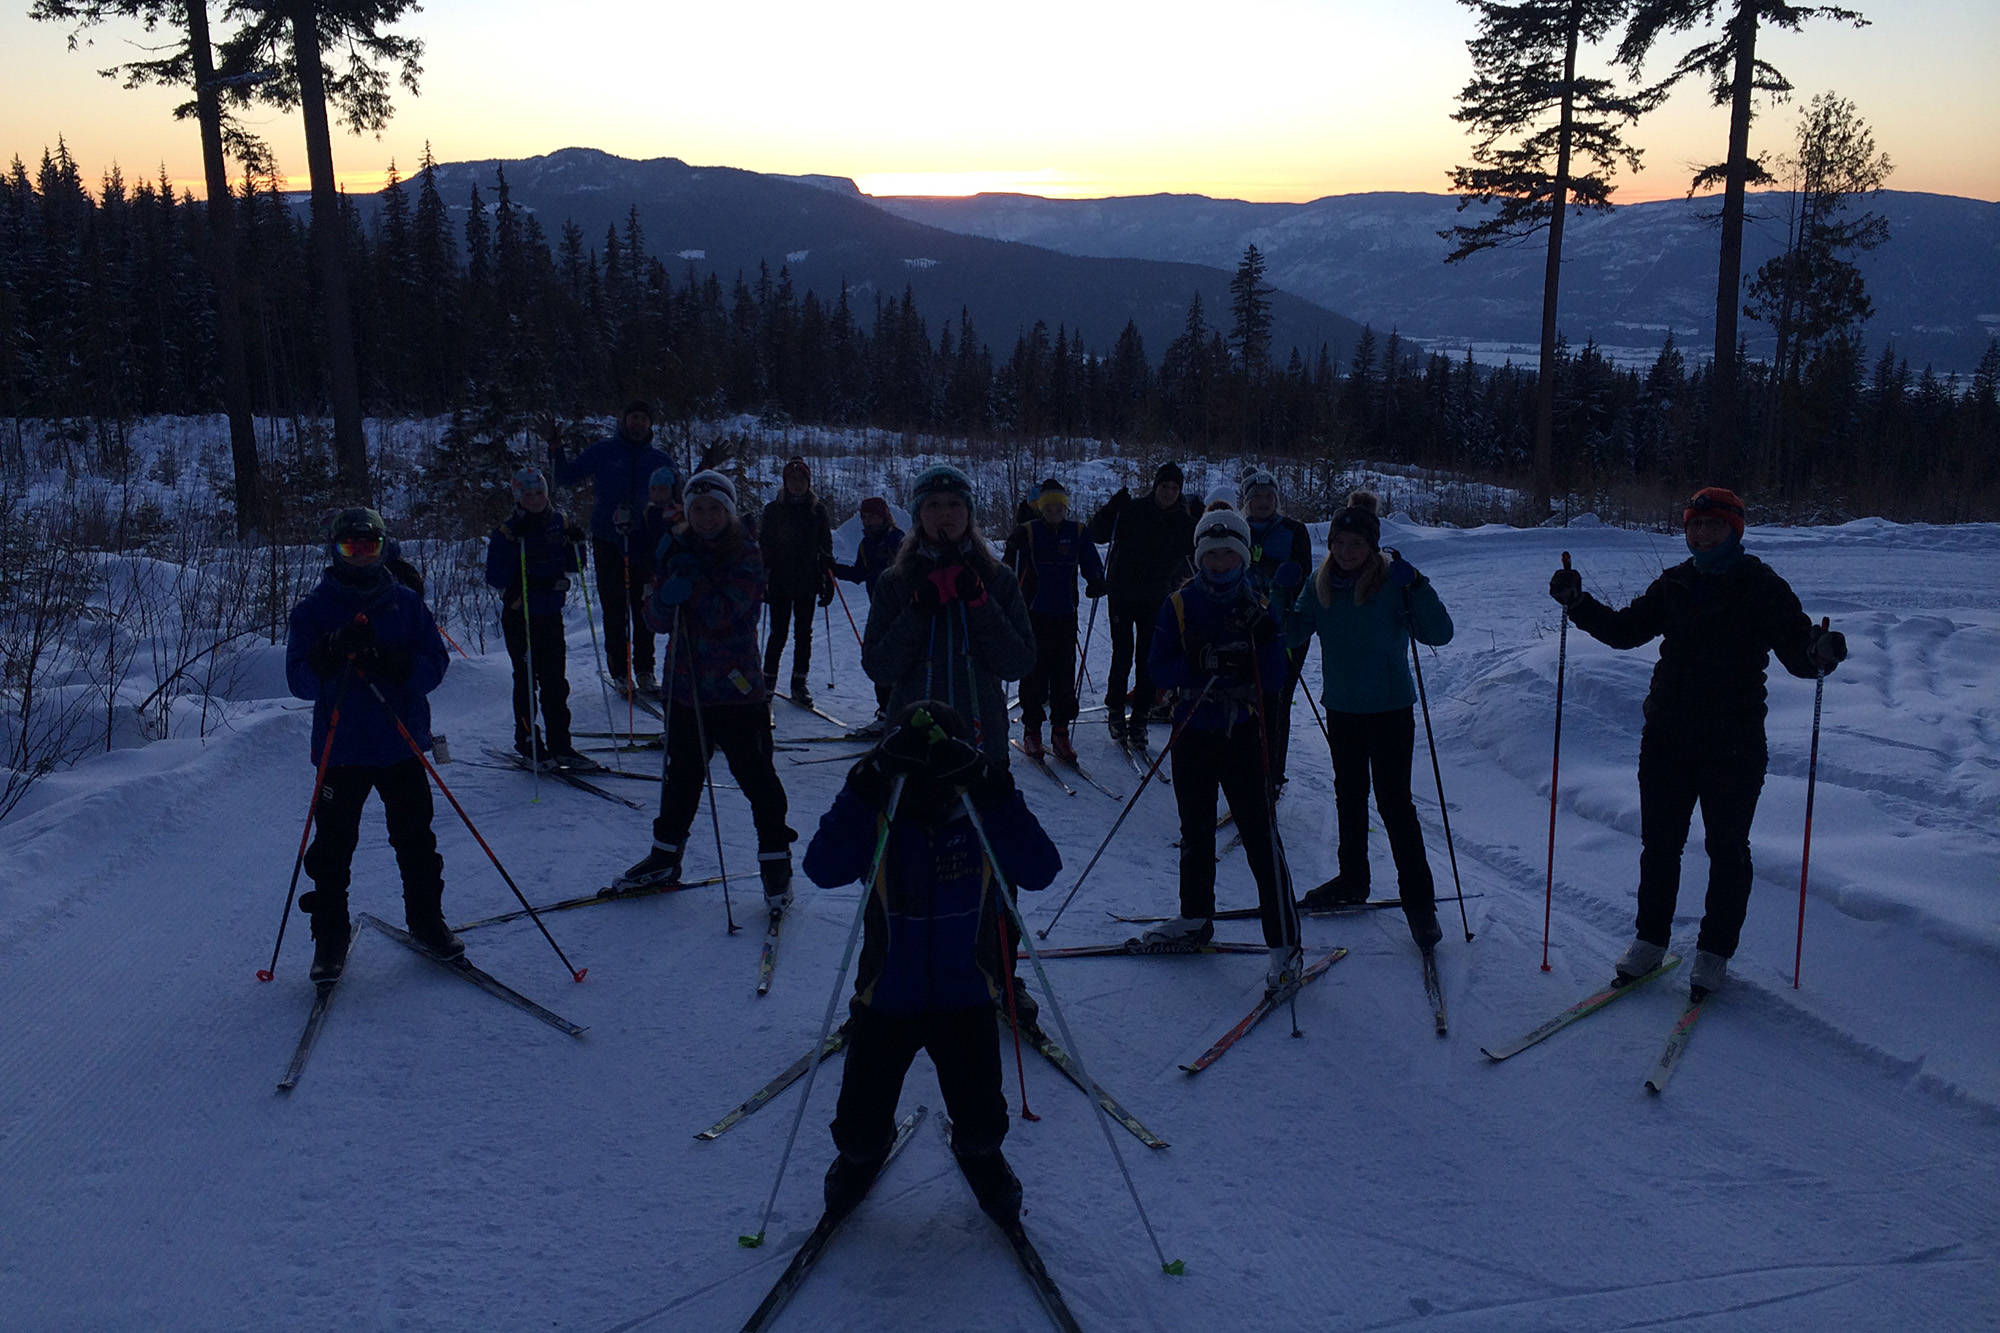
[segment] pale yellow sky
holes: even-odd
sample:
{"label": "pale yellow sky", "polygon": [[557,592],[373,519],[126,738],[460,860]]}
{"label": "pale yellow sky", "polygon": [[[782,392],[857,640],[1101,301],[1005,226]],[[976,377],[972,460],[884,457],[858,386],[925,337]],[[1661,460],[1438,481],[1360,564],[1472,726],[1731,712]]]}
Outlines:
{"label": "pale yellow sky", "polygon": [[[870,193],[957,193],[996,188],[1069,197],[1177,191],[1270,201],[1372,190],[1442,191],[1470,142],[1449,116],[1468,73],[1469,12],[1455,0],[1240,0],[1226,11],[1212,3],[1019,0],[1003,9],[873,0],[837,7],[794,0],[674,9],[623,0],[433,0],[399,29],[427,41],[422,97],[399,92],[396,116],[381,139],[338,136],[335,161],[351,189],[374,188],[391,158],[409,175],[428,138],[439,161],[529,156],[569,146],[765,171],[853,176]],[[1819,20],[1799,34],[1771,33],[1759,49],[1807,95],[1830,89],[1854,100],[1896,166],[1892,187],[2000,199],[2000,105],[1990,81],[2000,50],[2000,0],[1851,0],[1875,21],[1863,31]],[[90,180],[116,161],[128,179],[160,170],[200,194],[200,155],[194,125],[169,119],[177,93],[125,91],[95,70],[138,53],[138,24],[108,23],[72,54],[61,25],[31,23],[17,0],[0,19],[5,78],[0,80],[0,150],[33,162],[62,135]],[[1723,156],[1726,115],[1691,85],[1636,130],[1647,168],[1619,179],[1618,199],[1629,202],[1683,195],[1690,165]],[[303,148],[295,118],[257,116],[284,169],[303,185]],[[1758,122],[1752,148],[1783,149],[1795,110],[1778,107]],[[1693,39],[1683,39],[1657,57],[1660,69]]]}

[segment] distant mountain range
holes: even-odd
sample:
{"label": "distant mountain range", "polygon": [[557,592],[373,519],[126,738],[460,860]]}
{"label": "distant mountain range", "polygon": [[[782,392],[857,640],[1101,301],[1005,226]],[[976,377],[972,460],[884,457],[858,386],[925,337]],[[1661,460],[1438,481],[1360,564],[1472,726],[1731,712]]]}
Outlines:
{"label": "distant mountain range", "polygon": [[[1545,252],[1540,240],[1445,266],[1449,246],[1436,233],[1479,214],[1459,215],[1454,195],[1372,193],[1329,197],[1302,204],[1261,204],[1180,194],[1073,201],[1007,194],[954,198],[877,198],[874,205],[897,216],[965,233],[1036,244],[1069,254],[1173,260],[1233,268],[1249,242],[1267,256],[1269,281],[1284,290],[1362,321],[1449,351],[1476,344],[1489,359],[1512,349],[1532,360],[1538,332]],[[1573,345],[1592,337],[1632,361],[1656,353],[1668,330],[1691,356],[1706,355],[1712,345],[1718,201],[1699,199],[1626,205],[1605,214],[1573,216],[1567,229],[1560,326]],[[2000,329],[2000,204],[1942,195],[1885,191],[1867,205],[1890,221],[1891,241],[1858,260],[1877,313],[1864,330],[1874,353],[1890,338],[1915,367],[1931,362],[1941,371],[1969,371]],[[1790,199],[1774,193],[1753,195],[1745,240],[1745,277],[1784,247]],[[1747,320],[1741,326],[1753,354],[1769,354],[1770,326]],[[811,177],[828,190],[853,190],[851,182]]]}
{"label": "distant mountain range", "polygon": [[[1226,322],[1234,256],[1221,268],[1191,261],[1119,256],[1088,257],[931,226],[873,205],[845,179],[785,177],[719,167],[693,167],[670,157],[635,162],[591,149],[572,148],[529,159],[458,162],[438,166],[438,189],[461,220],[475,182],[490,209],[497,169],[504,167],[512,201],[536,215],[554,247],[565,219],[578,223],[589,246],[602,250],[608,227],[623,232],[629,210],[638,208],[646,246],[678,279],[688,265],[731,282],[739,271],[754,283],[761,260],[774,276],[785,265],[799,293],[811,288],[830,306],[845,279],[857,320],[871,321],[876,297],[894,301],[909,285],[935,339],[948,320],[955,328],[961,307],[969,309],[977,334],[1003,359],[1037,320],[1083,333],[1087,346],[1107,353],[1129,320],[1136,322],[1155,363],[1182,327],[1191,295],[1200,292],[1210,325]],[[1359,323],[1283,292],[1273,302],[1274,344],[1285,352],[1298,345],[1311,357],[1324,342],[1342,359],[1361,332]]]}

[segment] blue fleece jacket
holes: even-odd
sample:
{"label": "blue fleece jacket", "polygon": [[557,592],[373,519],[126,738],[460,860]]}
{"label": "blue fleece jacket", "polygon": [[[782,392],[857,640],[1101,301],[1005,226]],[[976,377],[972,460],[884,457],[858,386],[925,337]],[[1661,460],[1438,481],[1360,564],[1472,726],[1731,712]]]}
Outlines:
{"label": "blue fleece jacket", "polygon": [[329,566],[319,585],[293,608],[289,618],[286,658],[287,682],[294,696],[315,702],[311,752],[315,763],[322,753],[342,675],[322,679],[307,660],[317,640],[365,615],[374,629],[377,648],[406,650],[413,656],[409,680],[398,684],[371,674],[368,678],[383,694],[387,709],[358,677],[349,679],[340,702],[340,720],[329,765],[386,766],[412,757],[410,748],[395,729],[399,717],[420,749],[431,748],[427,695],[441,683],[448,665],[448,653],[430,610],[419,595],[395,580],[382,565],[358,572]]}
{"label": "blue fleece jacket", "polygon": [[577,547],[571,542],[563,515],[551,506],[538,516],[518,507],[512,516],[490,534],[485,573],[485,583],[501,592],[504,605],[517,608],[521,601],[525,568],[527,614],[531,622],[546,617],[553,621],[561,617],[571,576],[580,571]]}
{"label": "blue fleece jacket", "polygon": [[[587,478],[594,482],[594,501],[590,521],[591,536],[599,540],[624,546],[626,539],[614,522],[614,509],[624,505],[631,530],[636,531],[649,498],[649,482],[655,470],[665,467],[678,473],[669,455],[647,442],[635,442],[619,431],[583,450],[575,459],[569,459],[560,447],[551,447],[551,466],[558,484],[575,485]],[[635,552],[640,549],[635,543],[630,549]]]}

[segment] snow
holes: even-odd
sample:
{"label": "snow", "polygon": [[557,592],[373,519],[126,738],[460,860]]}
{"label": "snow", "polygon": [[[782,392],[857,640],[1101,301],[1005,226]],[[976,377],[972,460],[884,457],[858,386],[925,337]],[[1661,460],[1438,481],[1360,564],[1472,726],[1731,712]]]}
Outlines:
{"label": "snow", "polygon": [[[2000,842],[2000,528],[1890,525],[1752,531],[1748,543],[1848,635],[1854,657],[1826,682],[1801,988],[1792,979],[1813,686],[1773,668],[1770,767],[1754,835],[1758,885],[1729,988],[1710,1005],[1674,1084],[1656,1100],[1640,1087],[1680,1004],[1672,977],[1497,1067],[1479,1054],[1601,983],[1629,934],[1637,849],[1636,728],[1653,652],[1617,653],[1569,634],[1549,973],[1540,971],[1558,615],[1542,589],[1565,549],[1597,595],[1620,603],[1681,554],[1673,538],[1612,528],[1447,530],[1390,518],[1388,539],[1435,580],[1459,631],[1424,667],[1471,931],[1445,906],[1450,1038],[1432,1036],[1413,945],[1395,914],[1307,922],[1308,946],[1353,952],[1298,999],[1299,1041],[1279,1014],[1194,1080],[1176,1069],[1246,1009],[1259,989],[1261,957],[1050,961],[1047,970],[1094,1074],[1173,1147],[1155,1154],[1116,1130],[1119,1151],[1180,1278],[1163,1277],[1086,1100],[1030,1052],[1025,1076],[1038,1123],[1016,1122],[1007,1149],[1026,1186],[1027,1223],[1086,1329],[1977,1328],[2000,1323],[1999,931],[1993,907]],[[309,793],[308,713],[276,688],[275,648],[248,649],[225,725],[201,739],[186,707],[171,738],[94,757],[49,779],[0,829],[0,1272],[9,1329],[701,1329],[739,1326],[815,1218],[839,1061],[821,1069],[765,1247],[747,1250],[797,1106],[797,1088],[711,1144],[691,1137],[809,1045],[824,1010],[857,894],[801,887],[770,997],[752,996],[760,931],[725,934],[721,893],[711,888],[548,917],[548,928],[590,977],[575,986],[529,921],[467,933],[478,963],[591,1031],[566,1039],[371,932],[363,934],[298,1090],[274,1093],[310,999],[304,919],[291,917],[274,983],[262,984]],[[1045,1328],[1024,1282],[929,1127],[891,1167],[781,1318],[782,1329]],[[457,763],[440,770],[513,877],[536,902],[591,891],[646,848],[649,817],[525,775]],[[1173,907],[1173,794],[1149,788],[1049,942],[1116,940],[1126,931],[1101,913]],[[1303,699],[1280,826],[1303,884],[1331,873],[1330,778]],[[498,652],[455,663],[433,703],[461,761],[506,738],[508,669]],[[1026,768],[1022,787],[1065,851],[1066,871],[1029,912],[1042,925],[1119,813],[1089,788],[1072,799]],[[448,804],[436,818],[454,920],[504,911],[514,900]],[[873,708],[852,635],[837,615],[812,668],[824,709],[855,721]],[[845,769],[820,746],[779,756],[795,827],[809,837]],[[399,921],[393,859],[372,814],[355,861],[355,908]],[[749,924],[756,896],[748,809],[726,788],[719,809],[737,922]],[[580,608],[567,625],[579,725],[602,722]],[[1096,726],[1078,736],[1086,765],[1127,794],[1138,781]],[[1417,794],[1442,892],[1452,883],[1423,753]],[[1706,862],[1691,846],[1676,944],[1691,947]],[[1225,906],[1253,900],[1240,854],[1219,869]],[[715,850],[702,815],[689,872],[711,873]],[[921,1058],[903,1104],[940,1102]],[[780,741],[832,730],[786,709]],[[1380,836],[1372,840],[1378,887],[1394,884]],[[1089,658],[1101,686],[1108,648],[1100,625]]]}

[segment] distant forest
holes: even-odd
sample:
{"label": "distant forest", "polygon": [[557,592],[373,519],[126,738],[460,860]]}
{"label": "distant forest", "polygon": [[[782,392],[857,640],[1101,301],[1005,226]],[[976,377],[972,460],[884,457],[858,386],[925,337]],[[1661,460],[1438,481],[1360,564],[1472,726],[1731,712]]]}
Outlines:
{"label": "distant forest", "polygon": [[[453,435],[501,442],[648,397],[669,427],[743,411],[797,424],[866,425],[1003,442],[1095,438],[1206,453],[1392,461],[1506,480],[1529,472],[1535,428],[1533,368],[1486,368],[1372,333],[1338,361],[1326,347],[1271,349],[1260,258],[1246,252],[1229,311],[1190,305],[1182,332],[1154,358],[1130,324],[1106,345],[1091,331],[1041,325],[1001,335],[1000,353],[969,311],[931,327],[908,292],[799,291],[784,267],[723,278],[653,256],[636,218],[596,238],[567,223],[555,238],[512,202],[503,176],[448,208],[428,162],[412,181],[390,180],[372,230],[342,208],[365,411],[374,416],[451,415]],[[1943,520],[2000,517],[2000,343],[1963,382],[1836,337],[1806,367],[1778,438],[1770,373],[1752,362],[1741,379],[1734,455],[1720,477],[1700,476],[1710,401],[1706,365],[1668,342],[1648,370],[1620,370],[1589,345],[1561,348],[1556,379],[1555,482],[1576,496],[1726,483],[1747,491],[1769,517],[1824,518],[1860,513]],[[93,191],[60,144],[32,172],[16,157],[0,192],[0,416],[58,421],[85,433],[151,414],[220,411],[211,255],[200,203],[165,179],[128,183],[114,170]],[[316,440],[327,397],[309,226],[266,182],[250,181],[241,192],[236,231],[256,414],[290,421],[296,439]],[[22,466],[17,432],[0,444],[8,467]],[[276,479],[297,488],[307,479],[279,466]]]}

